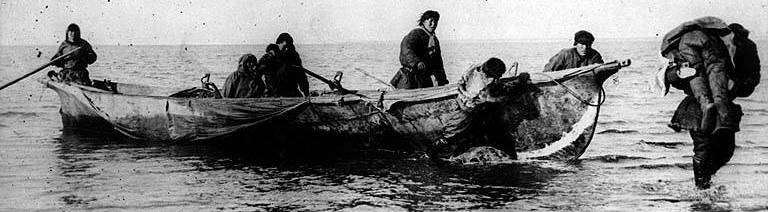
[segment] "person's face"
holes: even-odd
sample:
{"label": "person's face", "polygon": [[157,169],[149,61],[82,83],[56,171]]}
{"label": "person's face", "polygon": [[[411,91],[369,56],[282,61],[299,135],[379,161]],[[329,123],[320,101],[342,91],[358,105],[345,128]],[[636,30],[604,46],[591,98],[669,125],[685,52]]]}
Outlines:
{"label": "person's face", "polygon": [[589,45],[581,44],[582,43],[577,43],[575,46],[578,54],[582,56],[584,56],[585,55],[587,51],[590,47]]}
{"label": "person's face", "polygon": [[266,53],[271,56],[276,56],[277,52],[273,51],[275,50],[269,50],[271,51],[267,51]]}
{"label": "person's face", "polygon": [[255,72],[257,69],[256,63],[252,62],[254,61],[249,61],[245,63],[247,64],[246,65],[250,71]]}
{"label": "person's face", "polygon": [[75,31],[67,31],[67,40],[71,42],[74,42],[78,37],[79,39],[79,33]]}
{"label": "person's face", "polygon": [[429,32],[434,33],[438,25],[438,21],[433,18],[432,18],[425,20],[423,23],[424,26]]}
{"label": "person's face", "polygon": [[280,51],[284,51],[285,49],[285,45],[286,47],[287,42],[284,41],[280,43],[277,43],[278,47],[279,47]]}

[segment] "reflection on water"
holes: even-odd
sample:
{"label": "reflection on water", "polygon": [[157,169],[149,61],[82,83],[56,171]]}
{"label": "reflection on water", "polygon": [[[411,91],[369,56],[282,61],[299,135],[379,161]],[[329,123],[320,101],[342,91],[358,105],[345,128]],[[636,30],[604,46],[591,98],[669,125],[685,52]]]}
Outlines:
{"label": "reflection on water", "polygon": [[[690,184],[690,163],[658,162],[665,159],[622,156],[606,156],[588,157],[572,163],[538,162],[506,162],[482,165],[466,165],[444,162],[405,159],[401,157],[391,157],[385,152],[374,157],[349,155],[323,158],[274,158],[270,160],[251,154],[245,146],[208,144],[188,145],[170,145],[126,139],[114,134],[95,134],[65,130],[56,142],[56,175],[60,178],[53,183],[52,195],[56,196],[61,208],[114,209],[151,209],[176,210],[187,209],[264,210],[337,210],[341,209],[432,210],[464,210],[502,208],[518,210],[540,209],[553,210],[618,210],[630,208],[687,208],[697,211],[721,210],[738,207],[732,196],[740,195],[737,191],[721,186],[706,192],[696,192]],[[765,167],[755,167],[765,173]]]}
{"label": "reflection on water", "polygon": [[56,163],[57,174],[63,178],[55,188],[62,194],[58,200],[69,207],[99,209],[110,208],[131,209],[186,206],[190,205],[208,208],[215,206],[230,209],[284,209],[289,210],[304,209],[315,210],[352,208],[362,206],[424,210],[495,208],[514,201],[534,196],[551,178],[568,171],[542,167],[534,163],[515,163],[467,166],[442,162],[418,161],[399,158],[342,156],[320,160],[303,158],[287,158],[269,161],[250,155],[239,147],[210,145],[165,145],[128,140],[115,135],[95,135],[73,131],[64,131],[55,151],[58,159]]}

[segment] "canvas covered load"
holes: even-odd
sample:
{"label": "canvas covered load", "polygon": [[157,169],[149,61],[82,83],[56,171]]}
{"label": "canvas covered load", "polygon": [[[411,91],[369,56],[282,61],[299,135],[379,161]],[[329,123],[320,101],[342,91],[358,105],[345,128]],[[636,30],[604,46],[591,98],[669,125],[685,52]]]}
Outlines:
{"label": "canvas covered load", "polygon": [[[739,24],[728,24],[718,18],[708,16],[686,22],[668,32],[662,41],[660,50],[662,56],[667,57],[670,52],[677,51],[681,51],[679,48],[683,35],[689,32],[698,30],[705,34],[718,37],[727,48],[727,53],[730,58],[728,62],[730,66],[728,76],[733,82],[728,88],[735,97],[746,97],[752,94],[755,88],[760,83],[760,63],[758,54],[755,43],[748,38],[749,31],[745,29]],[[677,88],[683,88],[687,86],[678,84],[685,81],[681,79],[686,77],[676,73],[683,67],[683,64],[674,64],[668,68],[663,78],[664,82],[672,85]],[[688,65],[696,70],[696,66],[701,65],[702,61],[689,61]],[[701,55],[706,59],[709,55]]]}

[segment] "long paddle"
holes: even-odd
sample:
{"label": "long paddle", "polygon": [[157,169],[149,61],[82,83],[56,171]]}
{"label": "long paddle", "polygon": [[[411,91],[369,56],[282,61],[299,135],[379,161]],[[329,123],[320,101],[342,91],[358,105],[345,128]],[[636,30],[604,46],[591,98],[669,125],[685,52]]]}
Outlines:
{"label": "long paddle", "polygon": [[21,77],[14,80],[0,87],[0,91],[1,90],[14,84],[21,80],[42,70],[56,62],[66,57],[79,50],[82,47],[78,47],[73,50],[67,53],[53,59],[49,62],[26,74]]}
{"label": "long paddle", "polygon": [[376,77],[371,74],[364,71],[360,69],[355,68],[354,70],[355,70],[377,81],[378,82],[387,86],[394,89],[395,87],[388,83]]}
{"label": "long paddle", "polygon": [[290,67],[298,68],[305,72],[307,74],[327,84],[333,89],[333,88],[337,89],[343,93],[346,94],[351,94],[356,93],[342,87],[342,86],[331,81],[317,74],[302,67],[293,65]]}

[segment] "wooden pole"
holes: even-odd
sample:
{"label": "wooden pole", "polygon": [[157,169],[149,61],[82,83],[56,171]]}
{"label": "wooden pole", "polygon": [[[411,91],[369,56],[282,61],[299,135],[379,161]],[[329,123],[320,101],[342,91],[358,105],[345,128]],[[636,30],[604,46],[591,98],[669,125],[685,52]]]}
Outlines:
{"label": "wooden pole", "polygon": [[77,48],[67,53],[53,59],[49,62],[26,74],[10,82],[5,84],[2,86],[0,86],[0,90],[1,90],[14,84],[20,81],[21,80],[26,78],[42,70],[56,62],[66,57],[79,50],[82,47],[77,47]]}
{"label": "wooden pole", "polygon": [[337,89],[343,93],[347,94],[352,93],[354,93],[333,82],[317,74],[302,67],[298,66],[290,66],[292,67],[301,69],[303,71],[307,74],[327,84],[333,89],[333,88]]}
{"label": "wooden pole", "polygon": [[354,70],[355,70],[369,77],[370,77],[378,82],[387,86],[393,89],[395,89],[395,87],[388,83],[372,75],[371,74],[359,69],[355,68]]}

